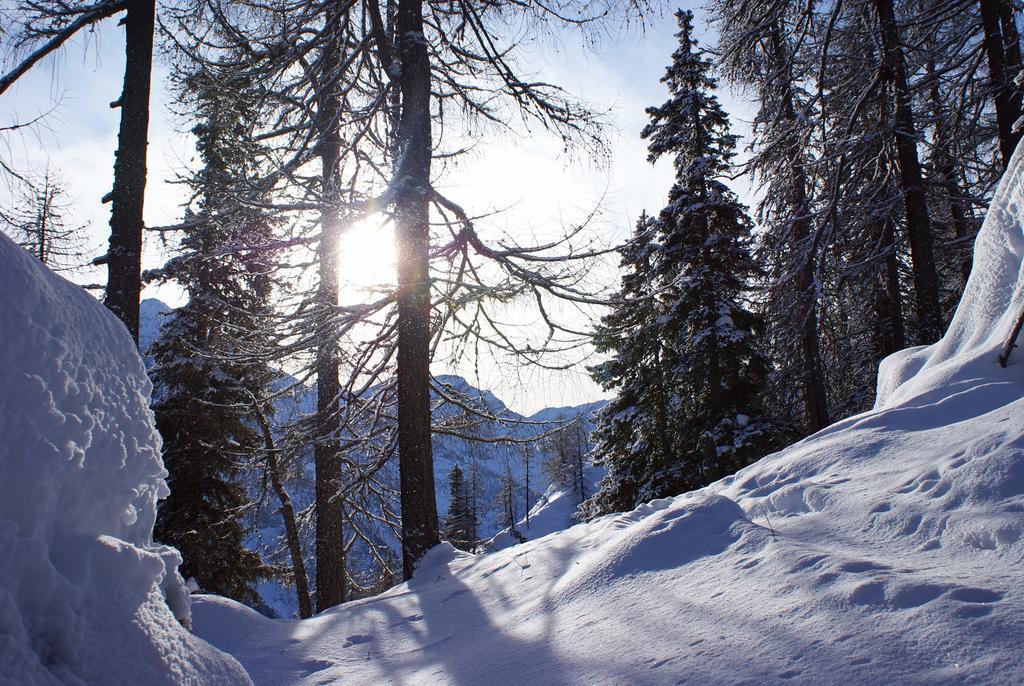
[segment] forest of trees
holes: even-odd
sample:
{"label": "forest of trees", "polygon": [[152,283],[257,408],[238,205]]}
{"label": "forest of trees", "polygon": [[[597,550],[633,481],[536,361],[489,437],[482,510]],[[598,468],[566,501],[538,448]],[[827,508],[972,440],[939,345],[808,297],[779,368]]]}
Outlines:
{"label": "forest of trees", "polygon": [[[465,152],[467,136],[508,135],[532,125],[553,133],[571,154],[600,157],[607,152],[607,122],[596,109],[519,68],[534,34],[632,32],[678,8],[646,0],[341,0],[337,2],[199,0],[12,0],[0,13],[0,100],[19,79],[102,21],[123,24],[126,61],[113,180],[109,248],[96,262],[108,269],[104,300],[138,342],[140,293],[147,283],[174,283],[188,296],[151,348],[154,406],[173,494],[161,507],[156,536],[184,552],[184,571],[203,587],[258,605],[257,580],[282,577],[295,587],[302,617],[411,576],[418,560],[443,537],[467,551],[479,544],[476,478],[465,466],[449,473],[450,508],[438,516],[432,445],[439,435],[492,447],[499,440],[479,430],[486,421],[507,421],[474,397],[430,374],[434,362],[493,353],[513,365],[558,366],[551,354],[597,349],[592,375],[611,395],[591,438],[577,424],[540,426],[522,445],[528,470],[536,439],[549,458],[534,465],[575,495],[583,518],[630,509],[643,501],[704,486],[790,442],[872,405],[878,363],[893,351],[939,339],[970,273],[972,243],[994,188],[1020,138],[1021,6],[1017,0],[706,0],[705,15],[677,11],[678,48],[665,58],[668,101],[647,108],[648,161],[668,160],[675,171],[663,208],[648,208],[616,251],[622,278],[597,294],[586,278],[607,254],[585,222],[535,244],[495,238],[468,199],[442,194],[445,166]],[[194,136],[200,164],[183,178],[190,193],[179,223],[150,229],[173,255],[163,268],[143,273],[141,261],[153,60],[169,67],[175,109]],[[46,264],[64,269],[81,263],[81,230],[66,217],[69,199],[56,172],[18,170],[0,150],[0,174],[18,202],[0,211],[0,224]],[[397,265],[392,279],[354,303],[342,298],[338,274],[349,228],[373,216],[395,233]],[[283,523],[285,559],[265,560],[246,543],[265,499]],[[727,87],[755,106],[751,137],[740,140],[715,93]],[[529,482],[520,503],[507,464],[497,504],[512,531],[532,502]],[[528,336],[501,315],[510,302],[532,309],[540,322]],[[315,388],[315,407],[284,417],[279,402],[306,388]],[[311,483],[310,507],[296,508],[289,490],[307,476]],[[562,313],[575,308],[596,313],[594,326],[584,331]],[[739,178],[755,189],[755,206],[746,208],[732,188]],[[0,136],[16,135],[38,121],[0,121]],[[590,462],[607,470],[595,491],[585,475]],[[390,535],[402,542],[397,561],[383,543]],[[370,565],[356,572],[353,555]]]}

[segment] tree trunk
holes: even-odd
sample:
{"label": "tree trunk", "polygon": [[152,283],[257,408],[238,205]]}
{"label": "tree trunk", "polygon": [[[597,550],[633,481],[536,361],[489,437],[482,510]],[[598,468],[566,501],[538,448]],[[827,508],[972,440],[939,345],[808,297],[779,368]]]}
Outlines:
{"label": "tree trunk", "polygon": [[438,524],[432,458],[430,400],[429,394],[430,290],[428,279],[430,175],[432,157],[430,104],[431,76],[428,51],[423,33],[422,0],[401,0],[398,7],[397,28],[401,66],[401,116],[398,133],[400,147],[396,175],[396,225],[399,293],[398,304],[398,349],[397,353],[398,429],[402,523],[403,569],[404,579],[411,578],[417,562],[427,550],[439,542]]}
{"label": "tree trunk", "polygon": [[906,347],[905,335],[900,287],[895,228],[893,219],[886,219],[882,227],[881,244],[886,247],[887,251],[883,267],[883,285],[882,296],[876,314],[879,320],[881,332],[878,343],[879,360]]}
{"label": "tree trunk", "polygon": [[[1024,64],[1021,51],[1020,38],[1015,16],[1017,11],[1009,0],[1004,0],[1000,5],[1000,15],[1005,61],[1007,84],[1010,91],[1010,100],[1011,112],[1020,118],[1022,112],[1022,89],[1016,85],[1015,80],[1020,74]],[[1016,144],[1021,139],[1021,132],[1011,132],[1013,137],[1012,141]]]}
{"label": "tree trunk", "polygon": [[[1019,106],[1015,108],[1011,99],[1014,91],[1012,79],[1007,70],[1006,46],[1002,31],[1001,6],[1005,3],[1001,0],[979,0],[984,36],[984,47],[987,59],[989,72],[989,81],[995,106],[999,144],[1004,170],[1008,164],[1019,138],[1013,131],[1013,123],[1020,117]],[[1013,24],[1011,15],[1009,25]]]}
{"label": "tree trunk", "polygon": [[[949,149],[950,133],[945,128],[945,113],[937,81],[935,80],[930,94],[935,120],[935,151],[933,162],[937,185],[947,201],[954,235],[957,240],[956,250],[961,252],[963,256],[960,262],[960,272],[965,284],[970,273],[972,262],[972,251],[970,245],[964,245],[969,231],[966,207],[967,203],[957,181],[958,177],[953,156]],[[929,74],[934,73],[934,65],[929,65]]]}
{"label": "tree trunk", "polygon": [[48,260],[49,243],[47,239],[48,233],[49,213],[51,202],[49,173],[44,176],[44,185],[41,205],[38,220],[38,257],[41,263],[47,264]]}
{"label": "tree trunk", "polygon": [[874,0],[879,20],[880,35],[883,51],[883,69],[894,91],[895,139],[899,164],[912,266],[921,343],[932,343],[942,334],[942,319],[938,294],[938,279],[934,255],[933,240],[925,190],[917,148],[918,137],[913,114],[904,58],[894,12],[893,0]]}
{"label": "tree trunk", "polygon": [[525,444],[524,449],[525,477],[524,491],[525,501],[525,525],[528,530],[530,526],[530,446]]}
{"label": "tree trunk", "polygon": [[[818,334],[818,296],[814,276],[815,267],[814,256],[809,253],[812,226],[807,193],[807,174],[795,140],[787,152],[790,175],[790,202],[792,213],[790,248],[794,253],[806,250],[798,266],[795,278],[794,318],[798,328],[797,342],[800,360],[800,382],[807,432],[814,433],[830,423]],[[788,71],[780,82],[780,102],[782,119],[791,127],[796,125],[797,116],[791,85],[791,77]],[[772,32],[774,57],[781,64],[789,64],[782,53],[782,39],[777,25]]]}
{"label": "tree trunk", "polygon": [[290,496],[285,488],[273,436],[265,414],[258,404],[254,402],[253,409],[263,435],[268,468],[271,484],[280,503],[279,512],[281,513],[285,529],[287,543],[291,558],[300,618],[308,618],[312,616],[312,607],[310,599],[308,582],[294,509]]}
{"label": "tree trunk", "polygon": [[315,482],[316,604],[319,612],[342,603],[345,596],[344,505],[340,490],[342,482],[340,436],[339,431],[340,409],[339,363],[334,318],[339,302],[340,200],[340,145],[339,127],[340,105],[336,73],[339,69],[342,40],[340,15],[332,11],[327,20],[335,38],[322,55],[320,87],[318,102],[319,153],[321,161],[321,236],[319,248],[319,289],[317,295],[317,405],[316,440],[314,448]]}
{"label": "tree trunk", "polygon": [[107,259],[108,275],[105,304],[126,326],[137,346],[139,335],[139,307],[141,288],[141,264],[144,197],[146,181],[150,88],[155,16],[155,0],[128,0],[124,23],[126,31],[126,61],[122,95],[118,101],[121,113],[112,192],[111,232]]}

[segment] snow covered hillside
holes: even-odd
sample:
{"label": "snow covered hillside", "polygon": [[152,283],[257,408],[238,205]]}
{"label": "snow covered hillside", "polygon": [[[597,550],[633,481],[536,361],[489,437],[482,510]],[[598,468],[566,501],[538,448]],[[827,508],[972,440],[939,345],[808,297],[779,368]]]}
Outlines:
{"label": "snow covered hillside", "polygon": [[189,623],[189,597],[177,569],[180,559],[175,550],[151,543],[157,498],[167,493],[158,440],[148,408],[150,385],[126,328],[88,293],[52,273],[0,233],[0,684],[23,686],[38,684],[235,684],[248,682],[239,664],[188,632],[179,622]]}
{"label": "snow covered hillside", "polygon": [[885,361],[879,380],[879,400],[874,410],[841,422],[710,487],[475,558],[443,546],[431,552],[412,581],[381,596],[351,603],[302,622],[268,620],[237,604],[213,597],[197,597],[194,616],[198,633],[240,659],[257,684],[389,683],[426,684],[915,683],[1020,684],[1024,667],[1024,353],[1019,351],[1005,370],[996,361],[998,350],[1024,300],[1024,170],[1020,151],[1000,187],[977,243],[973,274],[948,334],[936,345],[903,352]]}

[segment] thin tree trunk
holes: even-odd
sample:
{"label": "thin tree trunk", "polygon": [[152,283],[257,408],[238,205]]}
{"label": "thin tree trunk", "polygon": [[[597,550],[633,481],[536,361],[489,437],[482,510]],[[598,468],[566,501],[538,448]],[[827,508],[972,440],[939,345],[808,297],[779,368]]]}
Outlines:
{"label": "thin tree trunk", "polygon": [[316,604],[319,612],[342,603],[345,595],[344,504],[341,496],[342,472],[339,428],[340,412],[339,362],[334,317],[339,303],[340,201],[340,142],[339,129],[340,103],[336,90],[342,40],[340,15],[332,12],[327,20],[334,39],[321,57],[321,76],[318,103],[319,151],[321,162],[321,238],[319,248],[319,271],[317,351],[317,436],[314,448],[315,482]]}
{"label": "thin tree trunk", "polygon": [[38,222],[39,250],[38,257],[41,263],[47,264],[48,258],[48,244],[47,237],[50,205],[49,174],[47,173],[44,178],[44,186],[42,200],[42,205]]}
{"label": "thin tree trunk", "polygon": [[431,76],[428,51],[423,33],[422,0],[401,0],[398,5],[397,28],[401,66],[401,116],[398,133],[400,148],[397,166],[396,222],[399,296],[398,303],[398,349],[397,353],[398,425],[402,523],[403,569],[404,579],[411,578],[417,562],[427,550],[439,542],[438,524],[432,458],[429,385],[430,291],[428,280],[430,173],[432,157],[430,104]]}
{"label": "thin tree trunk", "polygon": [[[1021,53],[1020,36],[1016,22],[1016,10],[1009,0],[1003,0],[1000,5],[1000,15],[1004,50],[1007,87],[1010,93],[1009,100],[1010,112],[1014,124],[1024,113],[1023,96],[1022,89],[1014,82],[1024,68],[1024,60]],[[1023,131],[1016,131],[1011,128],[1011,144],[1015,150],[1022,136]]]}
{"label": "thin tree trunk", "polygon": [[528,530],[530,526],[530,448],[528,444],[524,448],[525,476],[524,492],[525,498],[525,525]]}
{"label": "thin tree trunk", "polygon": [[253,410],[263,434],[269,474],[272,487],[279,500],[280,506],[278,510],[281,513],[285,529],[287,543],[291,558],[300,618],[308,618],[312,616],[312,608],[307,577],[293,504],[284,484],[273,436],[265,414],[258,404],[253,402]]}
{"label": "thin tree trunk", "polygon": [[139,335],[139,307],[141,288],[141,266],[144,196],[146,182],[150,88],[155,16],[155,0],[129,0],[124,22],[126,30],[126,61],[122,95],[117,102],[121,109],[121,116],[112,193],[111,232],[107,257],[108,275],[105,304],[126,326],[137,346]]}
{"label": "thin tree trunk", "polygon": [[969,231],[965,198],[959,186],[954,154],[951,150],[953,133],[947,129],[946,111],[943,103],[938,80],[935,76],[936,68],[934,60],[929,60],[926,73],[931,80],[930,98],[933,118],[935,122],[934,137],[935,142],[932,163],[936,179],[936,184],[948,203],[954,236],[957,240],[957,249],[964,255],[960,261],[960,272],[965,283],[971,271],[972,255],[971,246],[963,245]]}
{"label": "thin tree trunk", "polygon": [[905,63],[892,0],[874,0],[878,16],[883,52],[883,67],[894,92],[895,137],[905,209],[908,240],[910,247],[921,343],[932,343],[942,334],[942,319],[938,293],[938,279],[935,261],[932,232],[917,146],[918,136],[914,121]]}
{"label": "thin tree trunk", "polygon": [[[800,382],[807,432],[813,433],[830,424],[818,333],[818,296],[814,276],[814,256],[807,253],[799,264],[795,277],[794,317],[799,331],[797,339],[800,361]],[[791,149],[787,152],[789,161],[792,222],[790,249],[795,252],[802,250],[811,243],[811,218],[807,192],[807,175],[796,141],[793,141]],[[787,72],[780,84],[782,118],[790,128],[796,125],[797,117],[791,86],[791,77]],[[788,63],[782,53],[782,40],[778,26],[772,32],[773,46],[776,60],[781,64]]]}
{"label": "thin tree trunk", "polygon": [[1019,137],[1013,133],[1013,124],[1019,116],[1019,106],[1015,112],[1011,99],[1013,88],[1007,69],[1004,39],[1001,21],[1001,0],[979,0],[984,36],[984,47],[988,63],[989,79],[995,106],[999,145],[1004,168],[1008,165]]}
{"label": "thin tree trunk", "polygon": [[880,357],[884,357],[906,347],[905,333],[900,288],[898,260],[896,245],[895,222],[891,219],[886,219],[882,228],[881,244],[888,250],[884,262],[884,303],[879,314],[882,320],[885,333],[881,342]]}

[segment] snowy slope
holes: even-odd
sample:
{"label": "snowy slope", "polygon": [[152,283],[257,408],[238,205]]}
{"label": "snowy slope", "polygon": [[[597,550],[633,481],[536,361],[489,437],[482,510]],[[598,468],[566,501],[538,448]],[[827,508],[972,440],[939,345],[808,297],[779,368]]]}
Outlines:
{"label": "snowy slope", "polygon": [[141,360],[122,324],[85,291],[56,276],[0,233],[0,684],[23,686],[38,684],[236,684],[249,682],[238,663],[189,633],[179,622],[189,621],[189,598],[177,569],[180,558],[175,550],[151,543],[157,498],[167,494],[157,438],[148,406],[150,388]]}
{"label": "snowy slope", "polygon": [[194,614],[198,633],[238,657],[258,684],[669,684],[673,683],[804,684],[1017,684],[1024,675],[1024,352],[1003,371],[996,362],[997,350],[1024,298],[1023,260],[1024,171],[1020,151],[1001,185],[977,243],[974,272],[949,332],[939,344],[900,353],[883,364],[877,408],[841,422],[712,486],[475,558],[443,546],[431,552],[412,581],[376,598],[352,603],[302,622],[267,620],[229,601],[198,597]]}
{"label": "snowy slope", "polygon": [[[531,509],[528,517],[524,517],[517,522],[516,531],[527,540],[541,538],[579,524],[576,516],[581,500],[573,490],[558,484],[552,484]],[[483,548],[488,551],[497,550],[520,544],[521,540],[506,528],[484,543]],[[584,478],[588,495],[594,493],[598,482],[606,473],[604,469],[591,465],[586,465]]]}

